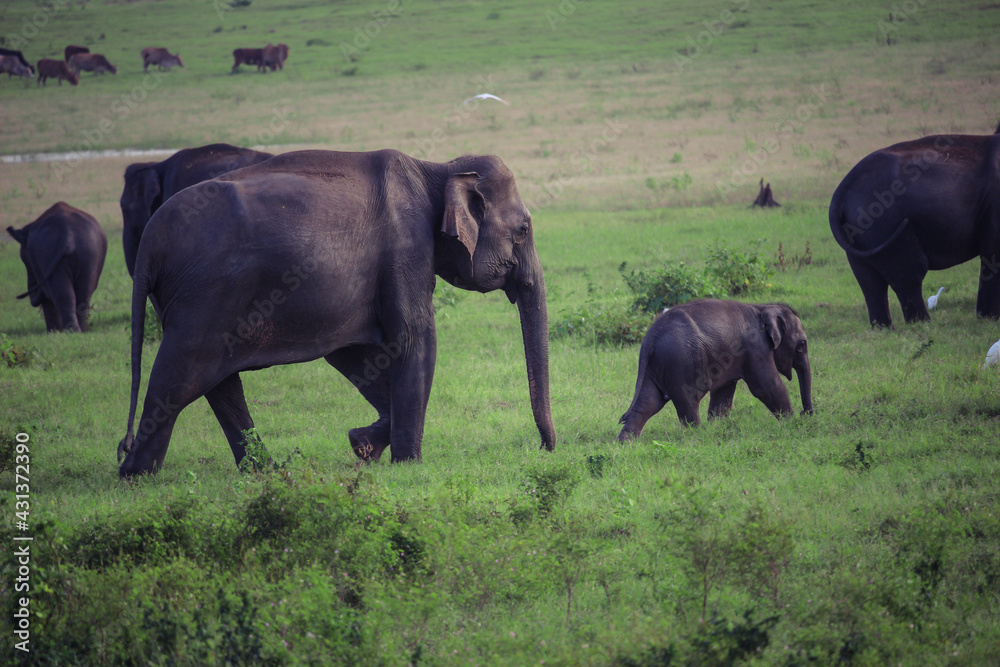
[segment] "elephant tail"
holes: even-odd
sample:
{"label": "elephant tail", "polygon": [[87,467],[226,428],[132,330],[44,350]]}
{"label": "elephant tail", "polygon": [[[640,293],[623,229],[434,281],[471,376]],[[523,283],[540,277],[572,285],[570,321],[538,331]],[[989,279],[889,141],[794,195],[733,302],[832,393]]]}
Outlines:
{"label": "elephant tail", "polygon": [[[60,248],[60,251],[52,256],[48,260],[49,263],[43,278],[32,286],[25,292],[15,297],[19,300],[28,297],[34,297],[53,276],[58,268],[65,254],[65,250]],[[38,305],[33,302],[32,305]]]}
{"label": "elephant tail", "polygon": [[836,193],[829,214],[831,230],[837,243],[848,255],[859,258],[866,258],[881,252],[892,244],[902,234],[909,224],[909,218],[903,218],[888,239],[871,249],[860,249],[854,243],[856,238],[861,236],[874,224],[872,219],[858,221],[857,225],[846,219],[842,207],[839,203],[839,193]]}
{"label": "elephant tail", "polygon": [[[619,419],[619,424],[625,424],[630,416],[636,409],[645,378],[649,361],[655,347],[654,336],[647,334],[640,349],[639,361],[636,384],[633,399],[628,409]],[[663,396],[665,401],[669,401],[670,398],[665,392]]]}
{"label": "elephant tail", "polygon": [[141,374],[141,362],[146,313],[146,302],[149,292],[148,282],[149,278],[144,272],[138,272],[134,279],[132,301],[132,318],[131,361],[132,377],[129,412],[126,435],[119,444],[117,456],[120,464],[124,456],[131,451],[134,440],[134,424],[137,408]]}

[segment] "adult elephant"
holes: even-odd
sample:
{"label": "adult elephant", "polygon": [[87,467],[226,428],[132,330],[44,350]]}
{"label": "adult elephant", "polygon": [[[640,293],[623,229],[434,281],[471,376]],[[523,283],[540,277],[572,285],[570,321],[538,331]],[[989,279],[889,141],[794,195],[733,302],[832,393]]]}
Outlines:
{"label": "adult elephant", "polygon": [[130,275],[134,275],[135,259],[141,237],[152,214],[167,200],[182,189],[242,167],[258,163],[270,158],[273,154],[221,143],[179,150],[170,157],[160,162],[138,163],[127,166],[124,176],[124,187],[120,200],[123,219],[123,246],[127,268]]}
{"label": "adult elephant", "polygon": [[981,264],[977,309],[979,316],[996,319],[1000,314],[1000,182],[1000,136],[938,135],[888,146],[865,157],[845,177],[834,193],[829,210],[830,227],[837,242],[845,250],[851,267],[863,293],[872,326],[892,327],[888,303],[889,286],[898,297],[906,322],[929,319],[922,292],[922,282],[928,270],[946,269],[979,256]]}
{"label": "adult elephant", "polygon": [[28,291],[16,298],[29,297],[30,305],[42,308],[47,331],[87,331],[91,297],[97,287],[107,253],[107,236],[93,216],[62,201],[53,205],[34,221],[21,229],[7,228],[8,233],[20,244],[20,257],[27,270]]}
{"label": "adult elephant", "polygon": [[[360,458],[375,461],[388,446],[393,461],[420,460],[424,421],[437,354],[432,296],[436,274],[457,287],[484,292],[502,289],[520,312],[531,404],[543,448],[555,447],[548,388],[548,328],[543,274],[534,243],[531,216],[519,196],[513,175],[496,156],[463,157],[445,164],[420,161],[393,150],[366,153],[307,151],[288,153],[188,188],[166,201],[149,222],[137,255],[132,306],[132,390],[127,432],[119,447],[121,477],[156,471],[162,466],[175,420],[184,407],[204,394],[224,430],[237,464],[246,456],[246,435],[253,427],[238,374],[242,371],[323,358],[351,380],[379,414],[375,423],[349,432],[350,443]],[[138,401],[145,303],[148,294],[163,323],[163,337],[152,369],[138,430],[133,430]],[[198,217],[185,215],[202,203]]]}

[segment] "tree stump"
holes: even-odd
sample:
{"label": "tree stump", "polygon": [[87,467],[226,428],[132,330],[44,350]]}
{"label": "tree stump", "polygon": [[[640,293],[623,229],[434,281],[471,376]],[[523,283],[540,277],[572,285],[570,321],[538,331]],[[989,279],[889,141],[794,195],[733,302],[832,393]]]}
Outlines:
{"label": "tree stump", "polygon": [[760,189],[758,194],[751,207],[760,207],[764,208],[781,207],[780,203],[776,202],[773,196],[771,187],[769,183],[765,184],[763,179],[760,180]]}

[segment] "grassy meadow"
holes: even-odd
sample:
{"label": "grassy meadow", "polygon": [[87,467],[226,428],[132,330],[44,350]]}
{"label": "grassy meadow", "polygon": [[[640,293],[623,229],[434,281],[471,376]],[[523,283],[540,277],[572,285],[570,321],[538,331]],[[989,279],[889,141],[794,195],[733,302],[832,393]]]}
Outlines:
{"label": "grassy meadow", "polygon": [[[118,76],[83,74],[78,87],[0,79],[0,154],[68,153],[52,161],[0,162],[0,223],[22,227],[59,199],[95,214],[109,235],[109,252],[87,335],[46,334],[41,314],[15,298],[27,284],[15,243],[0,241],[0,344],[27,363],[0,366],[0,588],[2,660],[28,664],[673,665],[731,664],[984,665],[1000,661],[1000,376],[980,367],[1000,325],[975,318],[977,264],[929,274],[924,293],[949,286],[930,322],[907,326],[891,294],[895,331],[871,331],[860,290],[827,225],[828,196],[850,167],[874,148],[932,133],[992,133],[1000,114],[1000,8],[978,3],[653,2],[341,2],[254,0],[247,6],[179,0],[39,4],[17,0],[0,5],[0,36],[33,62],[81,42],[119,66]],[[436,161],[467,153],[498,153],[513,171],[533,217],[548,290],[555,453],[541,452],[530,410],[517,313],[502,295],[465,293],[438,282],[438,358],[420,465],[357,465],[345,433],[375,417],[349,382],[321,361],[242,374],[256,428],[281,469],[265,474],[240,474],[208,404],[200,399],[179,417],[164,469],[154,477],[121,484],[114,455],[128,412],[130,282],[122,256],[119,199],[125,165],[162,156],[80,158],[82,150],[181,148],[215,141],[285,150],[308,147],[355,151],[392,147]],[[778,421],[741,386],[730,417],[684,430],[669,404],[631,445],[614,441],[634,387],[639,345],[606,345],[556,333],[561,324],[623,306],[630,298],[618,267],[702,266],[718,242],[737,249],[757,245],[762,257],[812,260],[773,267],[766,287],[740,299],[787,302],[797,310],[810,339],[815,415]],[[231,50],[271,42],[291,47],[284,72],[231,74]],[[17,550],[30,534],[30,654],[15,649]],[[30,436],[29,530],[15,528],[14,442],[18,432]],[[185,68],[144,75],[139,50],[162,45],[183,57]],[[749,210],[761,177],[771,183],[781,209]],[[461,102],[480,92],[494,93],[511,104]],[[157,348],[144,348],[144,384]]]}

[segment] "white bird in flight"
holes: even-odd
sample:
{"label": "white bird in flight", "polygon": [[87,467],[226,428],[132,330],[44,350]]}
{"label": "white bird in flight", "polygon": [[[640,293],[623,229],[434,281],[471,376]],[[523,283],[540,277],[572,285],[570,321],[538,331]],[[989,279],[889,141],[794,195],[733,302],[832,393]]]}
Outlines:
{"label": "white bird in flight", "polygon": [[474,100],[479,99],[484,99],[482,100],[490,99],[498,101],[504,104],[509,106],[509,103],[495,95],[488,93],[482,93],[469,98],[465,100],[462,104],[465,105]]}
{"label": "white bird in flight", "polygon": [[1000,340],[999,340],[991,346],[988,350],[983,368],[984,370],[988,367],[997,365],[1000,361]]}
{"label": "white bird in flight", "polygon": [[945,287],[941,287],[936,294],[930,296],[927,300],[927,304],[928,310],[933,310],[936,308],[939,296],[948,288]]}

